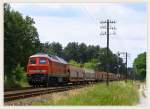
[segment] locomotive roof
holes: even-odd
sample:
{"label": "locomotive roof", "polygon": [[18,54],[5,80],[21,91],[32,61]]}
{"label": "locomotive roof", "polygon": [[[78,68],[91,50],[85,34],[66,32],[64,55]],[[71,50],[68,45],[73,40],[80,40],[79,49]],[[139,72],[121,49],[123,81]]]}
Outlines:
{"label": "locomotive roof", "polygon": [[50,55],[42,53],[37,53],[39,54],[35,54],[31,56],[30,57],[30,58],[35,57],[45,57],[51,60],[52,61],[58,62],[59,63],[68,64],[64,59],[54,55]]}

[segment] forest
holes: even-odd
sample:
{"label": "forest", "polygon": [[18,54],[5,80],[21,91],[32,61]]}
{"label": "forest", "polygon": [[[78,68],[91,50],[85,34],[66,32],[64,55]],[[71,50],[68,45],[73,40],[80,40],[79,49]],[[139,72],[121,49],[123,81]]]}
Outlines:
{"label": "forest", "polygon": [[[55,41],[51,42],[47,41],[48,42],[43,43],[40,41],[38,32],[36,27],[34,26],[35,22],[30,16],[27,16],[23,17],[23,16],[20,12],[13,10],[9,4],[4,4],[4,83],[6,87],[8,87],[21,86],[26,80],[26,68],[28,61],[29,56],[30,56],[37,53],[45,53],[53,55],[56,55],[63,58],[68,62],[79,67],[83,67],[101,71],[105,71],[109,70],[109,72],[116,73],[119,65],[119,73],[124,74],[125,76],[126,70],[126,66],[122,58],[120,58],[117,54],[113,53],[109,48],[109,56],[106,55],[106,48],[103,48],[98,45],[86,45],[85,43],[71,42],[68,43],[67,46],[63,47],[61,43]],[[137,77],[137,79],[142,79],[143,81],[146,77],[146,52],[145,52],[138,55],[133,64],[133,68],[128,68],[133,72],[134,72]],[[109,63],[109,69],[106,68],[106,65],[108,61]]]}

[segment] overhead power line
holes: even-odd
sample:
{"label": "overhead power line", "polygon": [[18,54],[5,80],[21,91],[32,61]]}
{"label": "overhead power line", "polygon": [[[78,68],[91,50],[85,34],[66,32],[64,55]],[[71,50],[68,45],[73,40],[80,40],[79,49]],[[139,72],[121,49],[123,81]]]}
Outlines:
{"label": "overhead power line", "polygon": [[86,7],[82,7],[83,10],[86,14],[91,20],[91,21],[97,25],[98,20],[95,19],[89,12]]}

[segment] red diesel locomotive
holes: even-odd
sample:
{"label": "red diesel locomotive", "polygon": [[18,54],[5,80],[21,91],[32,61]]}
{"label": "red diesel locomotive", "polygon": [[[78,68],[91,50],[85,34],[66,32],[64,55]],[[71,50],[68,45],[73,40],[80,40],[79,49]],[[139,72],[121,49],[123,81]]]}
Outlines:
{"label": "red diesel locomotive", "polygon": [[69,74],[67,70],[67,62],[63,60],[63,59],[56,56],[53,56],[45,54],[36,54],[31,56],[30,56],[27,67],[27,73],[28,81],[30,85],[36,85],[40,84],[42,85],[53,84],[58,82],[62,83],[60,82],[67,82],[68,80],[67,81]]}

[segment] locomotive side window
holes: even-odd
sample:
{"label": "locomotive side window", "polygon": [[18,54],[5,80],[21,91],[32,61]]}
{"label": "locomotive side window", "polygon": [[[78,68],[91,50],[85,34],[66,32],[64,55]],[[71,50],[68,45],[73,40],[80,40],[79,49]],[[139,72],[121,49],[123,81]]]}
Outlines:
{"label": "locomotive side window", "polygon": [[40,64],[46,64],[46,59],[42,58],[40,58],[39,63]]}
{"label": "locomotive side window", "polygon": [[36,59],[30,59],[30,64],[36,64]]}

